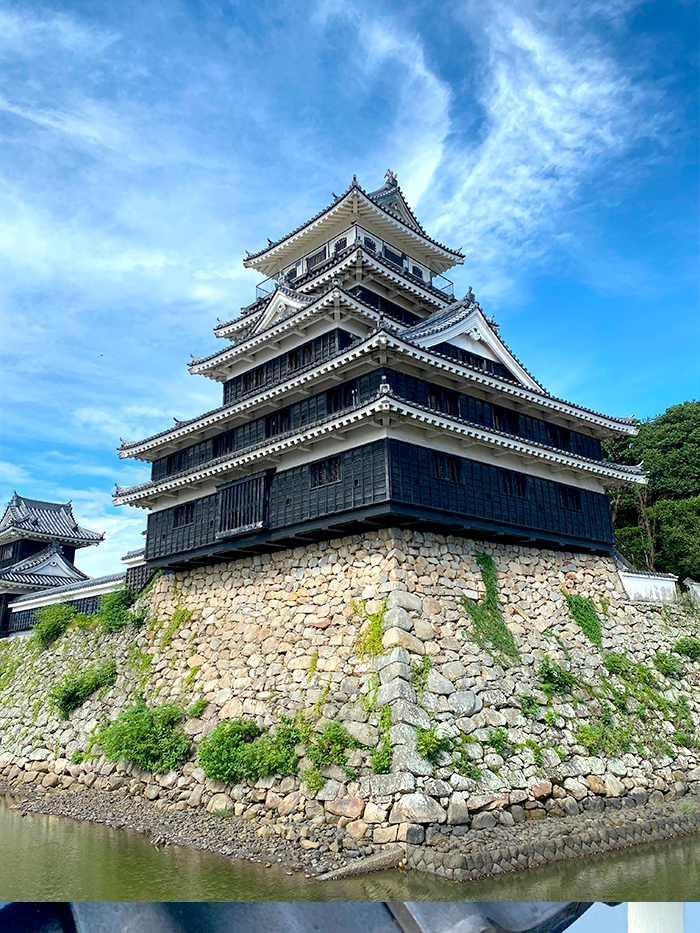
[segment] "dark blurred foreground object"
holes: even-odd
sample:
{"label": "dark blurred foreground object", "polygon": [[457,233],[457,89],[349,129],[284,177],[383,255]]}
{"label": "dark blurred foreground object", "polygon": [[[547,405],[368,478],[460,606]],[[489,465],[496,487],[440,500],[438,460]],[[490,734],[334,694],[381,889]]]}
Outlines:
{"label": "dark blurred foreground object", "polygon": [[113,903],[31,904],[14,903],[0,906],[0,933],[233,933],[266,933],[271,930],[287,933],[305,931],[341,933],[419,933],[562,933],[590,907],[591,903],[469,903],[418,902],[398,903],[294,902],[290,903]]}

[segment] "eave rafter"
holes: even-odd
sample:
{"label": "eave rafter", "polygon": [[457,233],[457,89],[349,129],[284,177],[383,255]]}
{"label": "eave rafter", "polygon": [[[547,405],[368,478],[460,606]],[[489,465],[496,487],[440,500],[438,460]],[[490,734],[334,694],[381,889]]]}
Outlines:
{"label": "eave rafter", "polygon": [[422,427],[432,437],[446,433],[466,437],[474,442],[486,446],[494,458],[514,453],[556,466],[560,470],[567,470],[596,476],[607,485],[628,482],[647,483],[644,475],[621,467],[572,455],[528,441],[468,423],[398,399],[391,395],[387,386],[383,386],[375,399],[339,416],[334,416],[300,433],[290,433],[280,438],[219,459],[202,468],[198,468],[155,483],[151,482],[129,489],[119,490],[114,498],[114,505],[130,504],[149,508],[165,495],[177,495],[178,491],[235,471],[252,472],[260,468],[267,461],[289,450],[312,446],[320,440],[339,433],[344,435],[361,424],[379,423],[387,428],[394,416]]}
{"label": "eave rafter", "polygon": [[183,441],[193,443],[197,434],[204,432],[211,433],[229,426],[233,418],[243,416],[265,404],[273,404],[278,398],[291,392],[310,393],[321,377],[336,382],[343,381],[348,367],[359,364],[366,358],[371,364],[382,365],[390,352],[408,361],[417,368],[423,367],[425,376],[438,371],[457,389],[485,395],[496,394],[507,397],[509,404],[517,404],[524,410],[532,410],[541,418],[553,413],[561,420],[569,420],[574,427],[584,422],[604,436],[612,434],[634,436],[638,431],[630,422],[621,422],[601,414],[577,407],[567,402],[479,372],[455,361],[407,343],[397,334],[379,330],[332,358],[307,370],[288,380],[262,392],[256,393],[230,406],[217,409],[189,423],[119,449],[118,457],[139,459],[149,462],[183,446]]}

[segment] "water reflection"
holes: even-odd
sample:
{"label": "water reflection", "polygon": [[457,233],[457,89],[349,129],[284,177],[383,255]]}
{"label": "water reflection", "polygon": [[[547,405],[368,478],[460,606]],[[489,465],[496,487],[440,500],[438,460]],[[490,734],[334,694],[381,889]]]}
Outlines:
{"label": "water reflection", "polygon": [[232,860],[208,852],[173,846],[157,849],[142,834],[40,814],[23,815],[12,807],[12,797],[0,798],[0,900],[176,901],[259,900],[367,900],[380,901],[435,900],[600,901],[667,900],[687,901],[700,899],[700,835],[693,836],[468,884],[457,884],[414,872],[389,871],[323,884],[305,879],[303,873],[288,874],[282,867]]}

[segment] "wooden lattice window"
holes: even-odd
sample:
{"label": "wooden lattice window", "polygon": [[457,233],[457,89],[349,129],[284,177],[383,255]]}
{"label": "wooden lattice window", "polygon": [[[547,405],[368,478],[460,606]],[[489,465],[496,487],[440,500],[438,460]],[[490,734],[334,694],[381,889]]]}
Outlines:
{"label": "wooden lattice window", "polygon": [[311,465],[311,489],[316,488],[340,482],[342,478],[341,463],[340,456],[335,456]]}
{"label": "wooden lattice window", "polygon": [[353,406],[357,400],[357,383],[354,381],[331,390],[327,394],[327,410],[328,414],[344,410]]}
{"label": "wooden lattice window", "polygon": [[498,406],[494,406],[493,411],[493,417],[494,427],[498,430],[508,434],[519,435],[519,418],[518,414],[507,409],[504,409]]}
{"label": "wooden lattice window", "polygon": [[457,483],[461,482],[462,468],[462,464],[460,458],[438,453],[433,453],[432,458],[433,478],[440,480],[444,480]]}
{"label": "wooden lattice window", "polygon": [[263,365],[247,372],[243,374],[242,380],[244,393],[249,392],[261,387],[265,384],[266,372],[266,367]]}
{"label": "wooden lattice window", "polygon": [[413,265],[412,268],[412,275],[420,279],[424,279],[424,275],[423,271],[419,266]]}
{"label": "wooden lattice window", "polygon": [[559,507],[573,511],[582,511],[581,495],[580,490],[567,486],[560,485],[558,488]]}
{"label": "wooden lattice window", "polygon": [[377,245],[375,240],[368,236],[364,236],[363,244],[366,249],[372,252],[376,252]]}
{"label": "wooden lattice window", "polygon": [[521,474],[505,470],[501,472],[501,485],[503,494],[524,499],[528,497],[528,488],[527,477]]}
{"label": "wooden lattice window", "polygon": [[291,428],[291,414],[288,408],[266,417],[265,422],[265,434],[267,438],[288,432]]}
{"label": "wooden lattice window", "polygon": [[401,267],[403,267],[403,259],[402,255],[394,251],[385,245],[384,248],[384,256],[388,261]]}
{"label": "wooden lattice window", "polygon": [[173,514],[173,527],[175,528],[193,524],[194,520],[194,503],[189,503],[175,508]]}
{"label": "wooden lattice window", "polygon": [[557,425],[547,423],[547,430],[550,444],[555,447],[566,450],[571,450],[571,435],[570,431]]}
{"label": "wooden lattice window", "polygon": [[439,387],[434,386],[430,386],[429,395],[429,407],[454,417],[459,417],[459,398],[456,392]]}
{"label": "wooden lattice window", "polygon": [[168,456],[166,462],[166,475],[169,475],[181,472],[187,467],[187,451],[184,450]]}
{"label": "wooden lattice window", "polygon": [[310,343],[299,347],[289,352],[288,359],[288,371],[293,372],[313,362],[313,349]]}
{"label": "wooden lattice window", "polygon": [[336,253],[346,248],[347,246],[347,237],[340,237],[336,242],[334,246],[334,252]]}
{"label": "wooden lattice window", "polygon": [[325,246],[307,259],[307,269],[309,270],[313,268],[320,263],[326,259],[326,248]]}

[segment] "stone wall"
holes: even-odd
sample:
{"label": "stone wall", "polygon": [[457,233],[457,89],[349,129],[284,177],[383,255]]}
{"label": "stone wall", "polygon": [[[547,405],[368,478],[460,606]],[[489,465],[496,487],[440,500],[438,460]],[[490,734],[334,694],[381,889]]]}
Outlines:
{"label": "stone wall", "polygon": [[[639,607],[629,603],[612,560],[602,557],[491,544],[398,530],[388,530],[161,577],[150,592],[150,621],[141,629],[109,634],[90,629],[72,631],[41,654],[19,638],[0,645],[0,774],[11,781],[68,787],[77,782],[128,796],[144,796],[163,808],[225,810],[260,824],[258,834],[297,840],[302,847],[361,855],[393,840],[413,845],[481,829],[605,808],[612,800],[642,804],[676,797],[700,778],[698,751],[676,743],[676,728],[661,709],[640,710],[630,698],[624,711],[613,709],[605,723],[634,728],[635,749],[610,756],[589,754],[575,733],[582,725],[600,723],[601,705],[592,692],[611,676],[601,663],[606,652],[623,652],[652,669],[656,651],[669,652],[678,636],[697,633],[698,619],[681,607]],[[361,744],[349,752],[347,767],[326,766],[324,787],[315,794],[295,776],[262,778],[254,785],[229,786],[207,779],[196,760],[195,744],[221,720],[244,715],[270,727],[300,710],[325,722],[338,719]],[[75,752],[85,752],[100,718],[113,719],[139,689],[151,702],[208,700],[203,716],[185,720],[194,755],[179,771],[156,776],[96,757],[71,765]],[[475,557],[489,553],[497,565],[500,607],[521,654],[507,666],[475,643],[461,597],[484,598],[484,585]],[[92,696],[64,722],[46,699],[48,690],[68,672],[111,655],[117,660],[118,681],[105,695]],[[675,702],[683,694],[697,729],[699,662],[686,661],[682,680],[671,680],[656,672],[660,697]],[[563,591],[594,599],[603,626],[602,651],[591,643],[568,613]],[[537,672],[545,655],[578,678],[572,694],[547,698]],[[392,774],[372,774],[369,755],[380,740],[379,713],[387,705],[391,711]],[[372,659],[359,658],[355,645],[369,614],[383,611],[383,653]],[[435,767],[415,749],[420,728],[448,737],[463,750],[459,767],[453,751],[444,751]],[[643,733],[657,736],[656,751],[638,745]],[[178,609],[193,613],[178,629]],[[537,701],[525,716],[523,696]],[[300,773],[310,763],[299,747]],[[415,670],[428,671],[425,684]]]}

